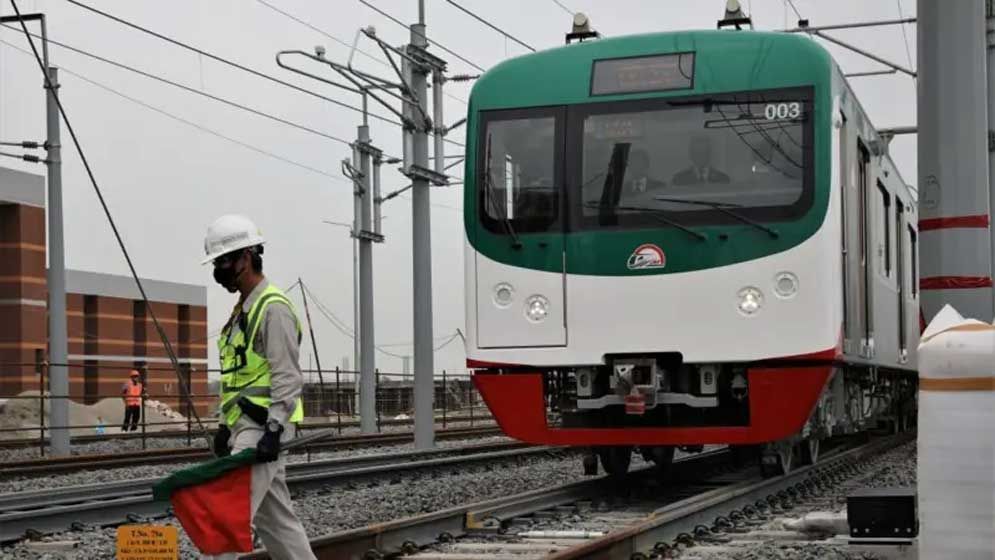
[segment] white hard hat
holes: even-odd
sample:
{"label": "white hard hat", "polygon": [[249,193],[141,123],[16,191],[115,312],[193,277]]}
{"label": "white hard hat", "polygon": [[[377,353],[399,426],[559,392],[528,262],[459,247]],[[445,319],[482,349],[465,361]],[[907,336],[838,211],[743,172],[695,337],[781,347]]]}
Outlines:
{"label": "white hard hat", "polygon": [[231,214],[223,216],[217,219],[208,227],[204,243],[206,257],[201,264],[208,264],[218,257],[237,250],[264,244],[265,240],[253,222],[244,216]]}

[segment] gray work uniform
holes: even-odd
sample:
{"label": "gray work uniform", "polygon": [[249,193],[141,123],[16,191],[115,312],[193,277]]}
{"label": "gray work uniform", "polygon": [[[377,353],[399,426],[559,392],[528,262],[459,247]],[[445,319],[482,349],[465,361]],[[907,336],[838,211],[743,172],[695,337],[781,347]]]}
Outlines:
{"label": "gray work uniform", "polygon": [[[251,506],[253,527],[273,560],[317,560],[310,548],[305,530],[293,509],[290,493],[286,483],[285,451],[276,462],[253,464],[251,479]],[[292,310],[282,303],[271,303],[266,308],[253,343],[254,350],[268,360],[271,372],[271,404],[268,410],[268,418],[278,420],[284,427],[282,442],[293,438],[296,427],[286,423],[303,388],[303,376],[299,364],[299,342],[297,320]],[[255,449],[264,429],[243,413],[233,426],[229,427],[232,434],[228,444],[234,454],[245,449]],[[247,314],[260,295],[270,284],[265,278],[253,290],[243,303],[241,312]],[[239,556],[235,553],[214,556],[204,555],[203,559],[234,560]],[[238,321],[234,321],[233,329],[238,329]]]}

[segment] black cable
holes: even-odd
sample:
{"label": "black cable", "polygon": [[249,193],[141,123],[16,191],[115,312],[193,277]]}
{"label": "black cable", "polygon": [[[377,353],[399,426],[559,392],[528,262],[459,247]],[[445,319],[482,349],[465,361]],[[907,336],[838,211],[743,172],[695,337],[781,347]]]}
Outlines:
{"label": "black cable", "polygon": [[[297,17],[292,14],[281,9],[264,0],[256,0],[256,2],[272,10],[299,24],[304,26],[345,47],[352,49],[353,45]],[[355,48],[356,52],[360,53],[373,61],[385,66],[389,67],[388,63],[361,49]]]}
{"label": "black cable", "polygon": [[502,29],[493,24],[452,0],[445,0],[446,2],[497,32],[510,39],[533,52],[536,52],[536,49],[506,32]]}
{"label": "black cable", "polygon": [[[423,35],[419,34],[427,42],[467,64],[482,72],[487,71],[483,68],[442,45],[437,41],[429,39]],[[390,20],[405,29],[409,29],[409,26],[390,14],[378,8],[366,0],[357,0],[362,4]]]}
{"label": "black cable", "polygon": [[151,305],[146,292],[108,207],[88,161],[55,87],[52,83],[50,75],[27,28],[15,0],[10,1],[45,80],[45,86],[51,93],[62,119],[71,138],[110,226],[138,288],[146,308],[174,369],[181,392],[195,418],[199,429],[205,436],[208,446],[212,444],[194,403],[185,379],[181,373],[178,359]]}
{"label": "black cable", "polygon": [[[203,91],[168,79],[152,73],[145,71],[52,39],[48,38],[48,43],[88,57],[93,59],[172,86],[187,92],[192,93],[277,122],[295,128],[348,145],[352,145],[350,141],[341,138],[273,115],[265,112]],[[28,35],[35,38],[42,39],[40,35],[28,32]],[[17,29],[6,24],[0,24],[0,26],[12,29]]]}
{"label": "black cable", "polygon": [[552,0],[553,4],[554,3],[564,11],[572,16],[575,15],[576,12],[570,9],[561,2],[558,0]]}
{"label": "black cable", "polygon": [[[77,0],[66,0],[67,2],[111,20],[195,53],[221,63],[294,90],[329,102],[339,106],[359,113],[363,113],[362,109],[323,95],[283,80],[191,45],[172,38],[109,13],[100,10]],[[401,122],[370,112],[370,116],[382,121],[401,126]]]}
{"label": "black cable", "polygon": [[[339,176],[309,166],[284,157],[216,131],[130,96],[102,83],[96,81],[68,69],[64,66],[59,66],[62,72],[95,86],[145,108],[209,134],[266,156],[315,173],[337,180],[348,182],[347,180]],[[32,53],[1,39],[0,43],[32,57]]]}
{"label": "black cable", "polygon": [[798,10],[795,6],[793,0],[786,0],[786,1],[799,19],[799,20],[804,19]]}

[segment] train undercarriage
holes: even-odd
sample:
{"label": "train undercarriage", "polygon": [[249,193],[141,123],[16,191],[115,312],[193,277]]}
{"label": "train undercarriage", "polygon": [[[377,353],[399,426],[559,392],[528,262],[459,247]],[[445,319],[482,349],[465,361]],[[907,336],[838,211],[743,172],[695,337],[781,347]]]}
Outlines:
{"label": "train undercarriage", "polygon": [[916,373],[829,360],[799,359],[750,364],[682,364],[679,355],[664,354],[655,356],[613,356],[608,366],[539,371],[479,370],[473,379],[506,434],[532,443],[578,446],[591,450],[584,459],[585,473],[596,473],[598,463],[608,474],[621,475],[628,470],[634,451],[663,470],[674,460],[675,451],[699,452],[709,445],[729,445],[744,457],[758,458],[764,474],[786,473],[797,466],[817,462],[822,441],[832,437],[854,434],[885,425],[896,431],[910,428],[915,419]]}

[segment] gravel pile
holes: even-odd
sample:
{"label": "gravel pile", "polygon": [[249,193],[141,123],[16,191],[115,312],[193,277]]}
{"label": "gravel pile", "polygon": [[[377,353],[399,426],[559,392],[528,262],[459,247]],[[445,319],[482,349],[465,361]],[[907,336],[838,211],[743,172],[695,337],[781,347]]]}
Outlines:
{"label": "gravel pile", "polygon": [[[345,483],[325,490],[295,496],[295,508],[310,537],[439,510],[471,502],[498,497],[577,480],[583,478],[579,455],[560,452],[542,456],[508,460],[490,465],[461,468],[455,466],[436,471],[402,477],[386,476],[364,480],[360,483]],[[93,559],[114,557],[115,530],[71,532],[51,537],[55,541],[76,541],[80,544],[76,552],[44,553],[32,550],[24,543],[0,550],[0,557],[18,559]],[[181,559],[194,559],[198,557],[189,541],[182,537]],[[172,518],[156,522],[176,524]]]}
{"label": "gravel pile", "polygon": [[[22,491],[37,488],[53,488],[147,478],[161,478],[196,463],[185,463],[157,464],[52,475],[40,477],[11,477],[0,482],[0,494]],[[340,458],[390,454],[415,450],[412,443],[403,444],[356,448],[316,453],[311,453],[310,458],[305,454],[289,455],[288,463],[311,461],[317,461]],[[493,437],[436,441],[436,448],[446,448],[511,441],[502,435]]]}

